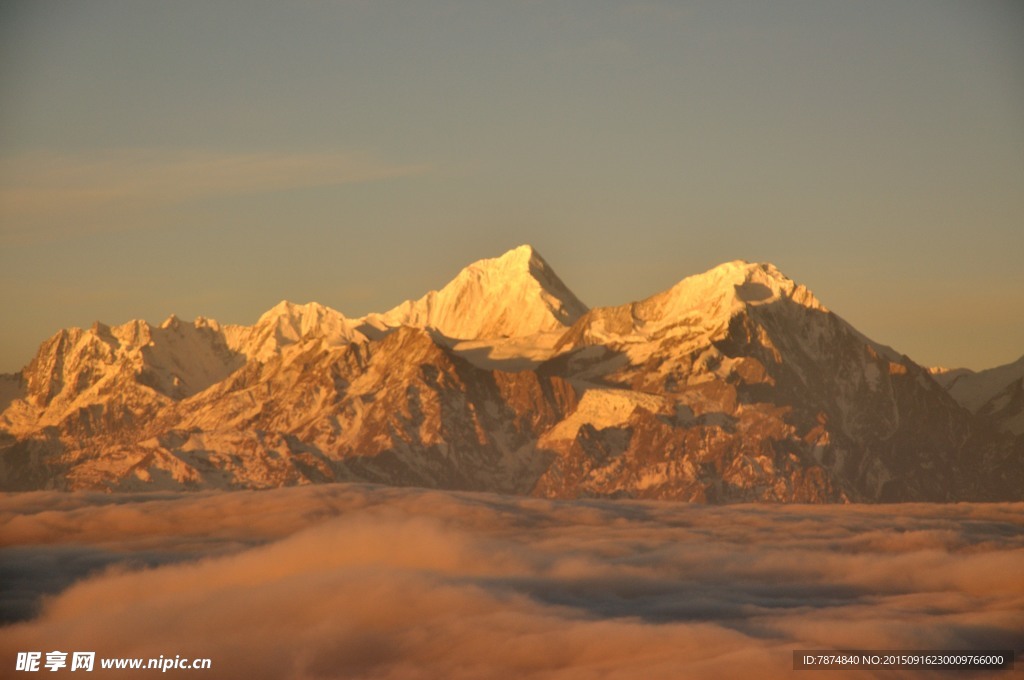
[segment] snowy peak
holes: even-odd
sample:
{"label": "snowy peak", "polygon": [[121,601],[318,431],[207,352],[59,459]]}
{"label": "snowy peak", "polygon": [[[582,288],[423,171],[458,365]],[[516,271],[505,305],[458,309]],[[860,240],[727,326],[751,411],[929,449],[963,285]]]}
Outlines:
{"label": "snowy peak", "polygon": [[499,257],[477,261],[464,269],[440,291],[431,291],[417,301],[406,301],[386,313],[369,315],[364,320],[366,324],[379,330],[401,326],[410,326],[435,330],[452,339],[473,339],[523,337],[567,327],[587,311],[586,307],[565,285],[544,259],[528,244],[509,251]]}
{"label": "snowy peak", "polygon": [[304,304],[298,304],[283,300],[259,317],[254,327],[263,327],[274,326],[281,330],[289,339],[294,341],[312,334],[325,332],[329,334],[331,330],[340,329],[346,326],[348,320],[340,312],[315,302],[311,302]]}
{"label": "snowy peak", "polygon": [[280,352],[283,347],[312,339],[321,340],[330,346],[344,345],[353,342],[365,342],[366,338],[356,330],[356,322],[347,318],[338,311],[315,302],[297,304],[284,300],[263,314],[253,326],[230,326],[225,329],[227,342],[231,349],[259,361],[265,361]]}
{"label": "snowy peak", "polygon": [[527,266],[531,276],[540,286],[542,299],[552,314],[564,326],[569,326],[585,313],[588,309],[568,288],[561,280],[550,266],[532,247],[527,245],[510,252],[509,254],[519,252],[521,258],[523,254],[520,250],[529,254]]}
{"label": "snowy peak", "polygon": [[322,317],[329,309],[318,303],[312,302],[304,304],[299,304],[286,300],[282,300],[260,316],[255,325],[261,325],[274,322],[280,319],[301,319],[308,316],[315,318]]}
{"label": "snowy peak", "polygon": [[596,308],[587,313],[559,342],[559,346],[623,341],[632,342],[651,339],[669,333],[703,337],[702,342],[724,332],[733,316],[744,311],[759,308],[769,309],[771,305],[783,302],[793,303],[801,308],[824,312],[828,311],[805,286],[793,282],[770,263],[753,263],[737,260],[722,264],[703,273],[686,278],[667,290],[640,301],[616,307]]}
{"label": "snowy peak", "polygon": [[263,361],[279,353],[283,347],[309,339],[336,345],[365,341],[352,322],[334,310],[315,303],[304,305],[283,302],[266,312],[254,326],[221,326],[215,320],[199,317],[192,323],[183,321],[173,314],[157,326],[139,319],[113,326],[97,322],[88,329],[75,328],[63,329],[41,345],[35,357],[23,371],[25,399],[48,421],[56,421],[75,409],[105,401],[114,396],[142,387],[175,400],[190,397],[225,379],[249,359]]}
{"label": "snowy peak", "polygon": [[171,316],[158,327],[141,320],[135,320],[113,327],[97,322],[89,329],[73,328],[61,330],[41,346],[35,357],[23,371],[27,398],[34,407],[43,409],[58,419],[64,410],[102,401],[107,395],[123,393],[129,384],[142,385],[174,399],[190,396],[225,378],[242,364],[242,359],[228,348],[216,322],[199,318],[191,325]]}
{"label": "snowy peak", "polygon": [[539,254],[530,244],[523,244],[506,252],[497,258],[485,258],[471,264],[466,268],[485,269],[498,269],[523,271],[537,261],[544,262]]}
{"label": "snowy peak", "polygon": [[754,263],[738,260],[719,265],[704,273],[686,278],[668,290],[638,304],[638,313],[644,318],[672,320],[698,314],[708,320],[720,321],[747,307],[754,307],[788,300],[810,309],[827,311],[807,288],[791,280],[770,263]]}

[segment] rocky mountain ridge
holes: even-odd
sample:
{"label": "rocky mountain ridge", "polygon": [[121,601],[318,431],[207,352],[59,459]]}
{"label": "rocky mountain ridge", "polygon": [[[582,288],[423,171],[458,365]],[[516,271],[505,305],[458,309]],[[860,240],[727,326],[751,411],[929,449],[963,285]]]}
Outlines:
{"label": "rocky mountain ridge", "polygon": [[[22,373],[0,379],[0,485],[5,489],[257,488],[345,480],[559,497],[636,497],[708,502],[760,501],[787,502],[1015,500],[1024,498],[1024,436],[994,425],[992,415],[963,407],[928,371],[894,350],[869,340],[770,264],[728,262],[639,302],[587,310],[534,249],[524,246],[465,268],[445,287],[383,313],[352,320],[323,305],[280,303],[251,326],[223,326],[202,317],[190,325],[172,317],[158,327],[142,322],[61,331],[46,342]],[[1000,405],[1015,405],[1013,390]]]}

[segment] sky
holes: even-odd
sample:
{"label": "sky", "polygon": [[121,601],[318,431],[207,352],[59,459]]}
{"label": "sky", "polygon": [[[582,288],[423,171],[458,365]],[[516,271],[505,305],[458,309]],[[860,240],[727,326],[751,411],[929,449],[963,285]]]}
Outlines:
{"label": "sky", "polygon": [[630,2],[273,2],[0,0],[0,373],[17,371],[29,361],[39,343],[62,327],[195,316],[248,324],[280,300],[323,302],[351,317],[388,308],[442,286],[468,263],[530,242],[588,306],[613,305],[647,297],[688,276],[733,259],[772,262],[864,333],[926,365],[989,367],[1018,359],[1024,347],[1024,3],[994,0]]}

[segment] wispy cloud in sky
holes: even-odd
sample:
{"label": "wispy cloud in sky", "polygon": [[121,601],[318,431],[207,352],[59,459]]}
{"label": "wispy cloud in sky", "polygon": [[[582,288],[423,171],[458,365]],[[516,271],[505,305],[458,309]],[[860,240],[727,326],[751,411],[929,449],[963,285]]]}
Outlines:
{"label": "wispy cloud in sky", "polygon": [[119,228],[118,213],[158,210],[166,206],[199,199],[376,181],[424,173],[428,167],[414,164],[392,164],[362,153],[321,152],[305,153],[232,153],[195,150],[156,150],[134,149],[75,155],[34,152],[0,159],[0,238],[46,238],[67,233],[86,224],[102,224],[109,228]]}
{"label": "wispy cloud in sky", "polygon": [[977,649],[1018,647],[1024,623],[1024,531],[1020,504],[867,506],[690,506],[681,504],[595,501],[563,502],[448,492],[335,485],[256,492],[103,496],[99,494],[19,494],[0,499],[0,532],[14,545],[2,551],[5,613],[24,615],[34,582],[46,580],[52,593],[60,581],[77,583],[47,601],[38,617],[3,629],[0,659],[12,659],[16,650],[95,650],[101,656],[209,655],[218,677],[508,678],[669,678],[790,677],[793,648]]}

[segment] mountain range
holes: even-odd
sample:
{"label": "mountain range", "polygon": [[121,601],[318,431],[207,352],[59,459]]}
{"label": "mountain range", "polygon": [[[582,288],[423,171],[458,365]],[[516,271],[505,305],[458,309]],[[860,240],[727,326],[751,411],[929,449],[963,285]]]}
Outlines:
{"label": "mountain range", "polygon": [[618,497],[710,502],[848,502],[1022,500],[1024,490],[1024,360],[988,371],[929,369],[863,335],[772,265],[734,261],[684,279],[670,289],[625,306],[586,308],[531,246],[471,264],[444,287],[385,312],[354,319],[321,304],[280,302],[250,326],[224,325],[203,317],[189,323],[172,316],[157,327],[143,321],[62,330],[42,344],[33,360],[18,374],[0,376],[0,489],[124,490],[261,488],[338,481],[490,491],[555,498]]}

